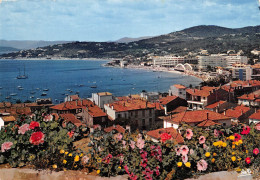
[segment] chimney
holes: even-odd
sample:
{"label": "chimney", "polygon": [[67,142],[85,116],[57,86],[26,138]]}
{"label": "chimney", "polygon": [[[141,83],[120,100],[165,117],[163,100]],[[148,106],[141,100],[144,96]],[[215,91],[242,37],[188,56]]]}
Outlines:
{"label": "chimney", "polygon": [[113,105],[111,106],[112,110],[114,110],[114,106]]}
{"label": "chimney", "polygon": [[146,101],[146,109],[148,105],[148,101]]}
{"label": "chimney", "polygon": [[243,110],[241,108],[241,115],[243,115]]}
{"label": "chimney", "polygon": [[209,120],[209,113],[207,111],[207,120]]}
{"label": "chimney", "polygon": [[226,109],[224,109],[224,115],[226,115]]}

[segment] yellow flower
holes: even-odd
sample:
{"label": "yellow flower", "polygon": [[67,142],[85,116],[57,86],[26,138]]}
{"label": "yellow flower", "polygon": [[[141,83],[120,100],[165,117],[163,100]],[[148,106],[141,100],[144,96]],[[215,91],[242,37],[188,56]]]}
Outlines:
{"label": "yellow flower", "polygon": [[218,146],[218,142],[214,142],[213,145],[214,146]]}
{"label": "yellow flower", "polygon": [[75,162],[79,161],[79,156],[77,154],[74,159]]}
{"label": "yellow flower", "polygon": [[101,158],[98,158],[97,161],[99,164],[101,162]]}
{"label": "yellow flower", "polygon": [[231,159],[233,162],[236,161],[236,157],[234,156],[232,156]]}
{"label": "yellow flower", "polygon": [[232,151],[232,155],[235,155],[237,153],[233,152]]}
{"label": "yellow flower", "polygon": [[60,152],[62,155],[65,151],[64,150],[60,150]]}
{"label": "yellow flower", "polygon": [[237,160],[240,161],[242,159],[240,158]]}
{"label": "yellow flower", "polygon": [[207,157],[211,156],[210,155],[210,152],[206,152],[205,155]]}
{"label": "yellow flower", "polygon": [[248,150],[246,150],[247,155],[248,154]]}
{"label": "yellow flower", "polygon": [[223,146],[223,141],[218,141],[218,143],[219,147]]}
{"label": "yellow flower", "polygon": [[215,158],[212,158],[211,162],[214,163],[215,163]]}
{"label": "yellow flower", "polygon": [[235,149],[235,145],[232,145],[232,149]]}
{"label": "yellow flower", "polygon": [[83,153],[81,153],[80,156],[81,158],[83,155]]}
{"label": "yellow flower", "polygon": [[241,139],[237,142],[240,144],[244,143],[243,142],[243,140]]}
{"label": "yellow flower", "polygon": [[74,168],[77,168],[77,165],[75,165]]}
{"label": "yellow flower", "polygon": [[63,168],[63,171],[67,171],[67,169],[65,168]]}
{"label": "yellow flower", "polygon": [[52,166],[55,170],[57,167],[57,165],[55,164]]}
{"label": "yellow flower", "polygon": [[97,174],[100,174],[100,170],[97,170]]}
{"label": "yellow flower", "polygon": [[229,138],[230,140],[234,140],[235,138],[232,134]]}
{"label": "yellow flower", "polygon": [[185,165],[186,167],[190,168],[191,167],[191,163],[190,162],[186,162]]}
{"label": "yellow flower", "polygon": [[71,158],[72,154],[73,153],[69,153],[68,157],[69,155]]}
{"label": "yellow flower", "polygon": [[183,166],[182,165],[182,162],[178,162],[177,165],[179,167]]}
{"label": "yellow flower", "polygon": [[120,165],[118,168],[119,169],[121,169]]}
{"label": "yellow flower", "polygon": [[67,162],[67,160],[63,160],[63,164],[66,164]]}
{"label": "yellow flower", "polygon": [[224,142],[222,145],[222,147],[226,147],[227,145],[228,144]]}
{"label": "yellow flower", "polygon": [[239,167],[237,167],[236,170],[237,172],[241,172],[241,168]]}
{"label": "yellow flower", "polygon": [[213,156],[217,156],[217,154],[215,153],[213,153]]}
{"label": "yellow flower", "polygon": [[69,154],[67,153],[69,152],[65,152],[65,155]]}

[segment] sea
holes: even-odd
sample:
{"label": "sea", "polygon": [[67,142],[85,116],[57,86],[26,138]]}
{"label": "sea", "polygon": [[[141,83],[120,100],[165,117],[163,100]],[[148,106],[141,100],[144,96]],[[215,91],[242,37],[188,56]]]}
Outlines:
{"label": "sea", "polygon": [[[28,100],[30,101],[34,101],[38,98],[51,98],[54,104],[57,104],[64,101],[64,98],[68,95],[78,94],[82,98],[90,98],[92,93],[103,92],[109,92],[116,96],[124,96],[134,94],[139,94],[144,90],[148,92],[167,92],[172,84],[182,84],[186,86],[192,85],[196,86],[202,81],[198,78],[178,73],[161,72],[141,69],[134,69],[110,67],[104,66],[108,61],[102,60],[0,60],[0,102],[7,101],[14,103],[18,100],[23,102]],[[24,73],[29,77],[26,79],[18,79],[16,78],[19,74],[23,75]],[[47,96],[42,96],[44,92]]]}

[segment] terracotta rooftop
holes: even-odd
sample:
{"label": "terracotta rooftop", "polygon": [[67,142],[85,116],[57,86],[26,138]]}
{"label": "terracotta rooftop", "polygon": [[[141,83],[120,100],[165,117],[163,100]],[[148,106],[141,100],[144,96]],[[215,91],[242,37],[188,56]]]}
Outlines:
{"label": "terracotta rooftop", "polygon": [[135,95],[124,96],[120,97],[116,97],[119,101],[131,99],[141,99],[141,96],[139,94],[135,94]]}
{"label": "terracotta rooftop", "polygon": [[16,121],[16,118],[13,116],[2,116],[4,117],[0,117],[2,118],[4,122],[11,122]]}
{"label": "terracotta rooftop", "polygon": [[227,102],[225,101],[221,101],[223,100],[219,101],[215,103],[209,105],[204,108],[207,108],[212,109],[217,107],[218,106],[223,104]]}
{"label": "terracotta rooftop", "polygon": [[6,108],[7,106],[7,108],[12,106],[13,105],[9,102],[0,102],[0,108]]}
{"label": "terracotta rooftop", "polygon": [[75,117],[77,116],[73,115],[75,114],[71,114],[67,113],[69,114],[62,114],[58,115],[62,118],[60,119],[64,119],[65,122],[70,122],[76,125],[81,124],[83,123]]}
{"label": "terracotta rooftop", "polygon": [[115,130],[120,133],[125,133],[125,130],[122,126],[118,125],[114,125],[116,126],[112,126],[105,128],[104,127],[104,131],[108,133],[112,131],[113,130]]}
{"label": "terracotta rooftop", "polygon": [[132,110],[145,109],[150,108],[154,108],[154,105],[151,103],[144,100],[138,99],[128,99],[126,100],[116,101],[116,102],[109,104],[107,104],[109,107],[113,109],[117,112],[127,111]]}
{"label": "terracotta rooftop", "polygon": [[234,108],[226,110],[226,112],[222,113],[223,115],[224,113],[227,115],[225,116],[239,118],[241,116],[245,113],[250,110],[250,108],[242,105],[241,105],[239,106],[238,106]]}
{"label": "terracotta rooftop", "polygon": [[187,107],[185,106],[180,106],[171,111],[171,113],[176,113],[174,114],[179,113],[187,111]]}
{"label": "terracotta rooftop", "polygon": [[164,107],[158,102],[154,102],[156,103],[152,103],[152,104],[155,109],[161,111],[159,110],[164,110]]}
{"label": "terracotta rooftop", "polygon": [[109,96],[113,95],[109,92],[101,92],[96,94],[100,95],[98,96]]}
{"label": "terracotta rooftop", "polygon": [[215,122],[211,120],[207,120],[203,121],[196,126],[201,127],[207,127],[215,125],[220,125],[220,124]]}
{"label": "terracotta rooftop", "polygon": [[249,115],[249,119],[255,119],[260,120],[260,110],[258,110],[258,111],[250,116]]}
{"label": "terracotta rooftop", "polygon": [[58,120],[59,119],[59,115],[56,113],[52,113],[51,115],[56,119],[54,120]]}
{"label": "terracotta rooftop", "polygon": [[215,121],[222,120],[230,120],[230,117],[225,116],[221,114],[208,110],[199,110],[195,111],[189,111],[183,112],[170,116],[162,117],[162,119],[168,121],[178,123],[178,124],[182,122],[191,123],[198,123],[204,121],[208,119],[209,120]]}
{"label": "terracotta rooftop", "polygon": [[213,90],[216,90],[220,88],[216,87],[213,87],[205,86],[200,89],[188,89],[186,90],[189,94],[197,96],[201,96],[206,97],[210,95]]}
{"label": "terracotta rooftop", "polygon": [[163,128],[150,131],[147,132],[147,135],[153,138],[158,140],[160,139],[160,135],[163,133],[167,133],[171,135],[173,139],[177,141],[178,144],[180,144],[184,143],[184,140],[180,133],[176,132],[178,131],[172,127],[168,127],[170,128]]}
{"label": "terracotta rooftop", "polygon": [[180,84],[175,84],[174,87],[176,87],[178,89],[186,89],[186,87]]}
{"label": "terracotta rooftop", "polygon": [[253,101],[257,99],[260,99],[260,90],[258,90],[249,94],[245,94],[237,98],[239,99],[248,100],[252,100]]}
{"label": "terracotta rooftop", "polygon": [[165,105],[169,103],[179,97],[177,96],[169,96],[159,99],[160,103],[163,105]]}

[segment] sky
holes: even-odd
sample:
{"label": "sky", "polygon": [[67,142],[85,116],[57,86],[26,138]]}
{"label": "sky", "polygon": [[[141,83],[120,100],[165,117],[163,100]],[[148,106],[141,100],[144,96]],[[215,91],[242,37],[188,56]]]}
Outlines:
{"label": "sky", "polygon": [[43,40],[52,41],[56,40],[79,41],[113,41],[125,37],[131,37],[154,36],[168,33],[199,25],[215,25],[232,28],[260,25],[260,11],[258,8],[258,0],[0,0],[0,39],[5,40]]}

